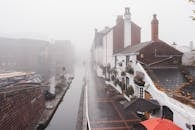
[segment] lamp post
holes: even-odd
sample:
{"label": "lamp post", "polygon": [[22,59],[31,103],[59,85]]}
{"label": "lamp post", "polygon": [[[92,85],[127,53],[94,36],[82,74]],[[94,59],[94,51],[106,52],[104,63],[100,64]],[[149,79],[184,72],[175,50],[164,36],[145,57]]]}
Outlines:
{"label": "lamp post", "polygon": [[105,78],[107,78],[107,33],[106,36],[106,67]]}

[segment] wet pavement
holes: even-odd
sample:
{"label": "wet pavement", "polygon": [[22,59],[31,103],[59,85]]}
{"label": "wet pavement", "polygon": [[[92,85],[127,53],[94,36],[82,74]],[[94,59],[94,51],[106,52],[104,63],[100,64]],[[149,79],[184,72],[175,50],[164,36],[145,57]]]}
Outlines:
{"label": "wet pavement", "polygon": [[89,70],[87,77],[88,97],[88,107],[89,119],[92,130],[130,130],[131,127],[132,129],[132,124],[136,122],[139,122],[139,118],[134,114],[132,113],[128,113],[124,112],[123,107],[120,103],[113,100],[113,96],[115,95],[109,94],[109,93],[105,88],[104,80],[100,78],[99,78],[94,74],[92,70]]}
{"label": "wet pavement", "polygon": [[[88,112],[90,125],[92,129],[93,130],[129,130],[132,128],[132,124],[139,122],[141,120],[133,113],[126,113],[123,109],[123,107],[120,102],[115,101],[113,97],[114,97],[113,93],[109,93],[105,88],[104,79],[98,78],[93,71],[89,69],[89,67],[83,68],[85,67],[76,67],[75,72],[75,78],[70,86],[70,89],[69,89],[64,97],[62,102],[56,112],[50,123],[46,129],[47,130],[75,130],[78,123],[78,118],[77,120],[78,115],[80,96],[82,97],[81,94],[82,86],[84,82],[83,78],[85,77],[85,69],[87,68],[86,82],[87,86],[88,102],[87,107],[88,105]],[[86,119],[84,116],[83,121],[81,118],[81,122],[83,122],[83,129],[81,126],[79,130],[86,129],[87,125],[86,124]],[[84,105],[84,109],[80,111],[87,111],[86,110],[86,103],[85,98],[83,101],[82,99]],[[85,113],[81,113],[85,115],[87,114]]]}
{"label": "wet pavement", "polygon": [[85,71],[85,68],[82,66],[84,65],[77,65],[74,70],[74,78],[71,85],[70,84],[70,88],[65,95],[62,102],[61,103],[53,117],[51,121],[46,129],[47,130],[75,130],[76,128],[77,117],[78,113],[80,98],[81,90],[83,83],[83,79]]}

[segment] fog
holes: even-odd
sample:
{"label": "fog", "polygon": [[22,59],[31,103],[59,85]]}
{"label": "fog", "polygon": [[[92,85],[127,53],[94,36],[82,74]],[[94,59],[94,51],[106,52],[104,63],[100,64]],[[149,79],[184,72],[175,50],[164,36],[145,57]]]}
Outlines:
{"label": "fog", "polygon": [[195,23],[188,17],[192,15],[192,10],[194,5],[190,4],[187,0],[155,0],[1,0],[0,3],[0,36],[12,37],[29,38],[34,38],[51,41],[52,39],[59,40],[71,40],[74,44],[78,53],[79,52],[83,54],[87,53],[91,46],[93,40],[94,32],[94,28],[102,29],[106,26],[114,26],[117,15],[124,14],[124,7],[130,7],[132,16],[132,20],[139,25],[142,29],[142,41],[150,40],[150,24],[153,14],[156,13],[158,17],[159,21],[159,34],[161,39],[170,43],[175,42],[179,44],[184,44],[188,45],[190,41],[195,40]]}

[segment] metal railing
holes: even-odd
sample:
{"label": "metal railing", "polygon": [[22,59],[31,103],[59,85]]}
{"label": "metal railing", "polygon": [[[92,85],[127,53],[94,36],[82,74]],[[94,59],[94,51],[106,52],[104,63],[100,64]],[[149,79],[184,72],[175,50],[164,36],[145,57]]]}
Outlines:
{"label": "metal railing", "polygon": [[87,130],[91,130],[90,120],[89,120],[88,107],[88,86],[86,84],[85,89],[85,100],[86,110],[86,114],[87,126]]}

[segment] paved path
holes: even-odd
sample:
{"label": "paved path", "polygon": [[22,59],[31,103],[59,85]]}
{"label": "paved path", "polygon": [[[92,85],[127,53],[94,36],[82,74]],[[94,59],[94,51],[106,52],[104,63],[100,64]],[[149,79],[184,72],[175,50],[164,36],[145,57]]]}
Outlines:
{"label": "paved path", "polygon": [[113,100],[113,95],[106,90],[105,87],[104,80],[100,78],[96,77],[92,70],[87,70],[89,71],[87,77],[88,102],[88,110],[90,123],[92,130],[130,130],[131,126],[132,128],[132,123],[138,122],[139,120],[135,114],[131,113],[125,113],[121,104],[120,103]]}

